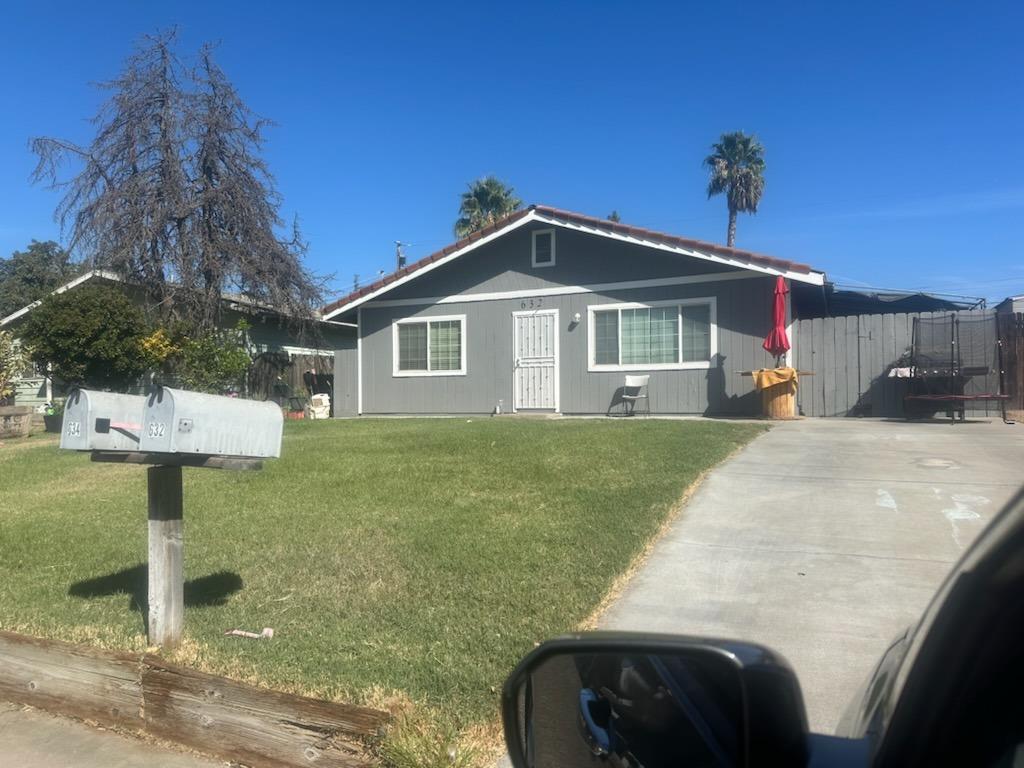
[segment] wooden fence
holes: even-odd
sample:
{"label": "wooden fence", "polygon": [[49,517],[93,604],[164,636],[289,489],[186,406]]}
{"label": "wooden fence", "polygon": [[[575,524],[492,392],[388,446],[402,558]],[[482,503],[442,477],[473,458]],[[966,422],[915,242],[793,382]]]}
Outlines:
{"label": "wooden fence", "polygon": [[1008,403],[1008,409],[1015,411],[1024,411],[1024,313],[1002,313],[998,315],[999,333],[1002,343],[1003,358],[1005,374],[1004,379],[1005,392],[1011,397]]}
{"label": "wooden fence", "polygon": [[[866,315],[798,320],[793,323],[794,367],[816,375],[801,378],[797,396],[798,413],[805,416],[854,416],[903,417],[904,396],[909,393],[910,379],[889,377],[889,372],[896,367],[909,366],[914,318],[947,318],[951,312]],[[1024,395],[1021,365],[1024,361],[1024,325],[1017,314],[1014,327],[1016,350],[1012,369],[1006,368],[1008,341],[1003,339],[1005,379],[1016,376],[1018,398]],[[997,342],[994,325],[961,323],[961,344],[973,343],[990,344],[994,354]],[[998,415],[1001,405],[992,401],[977,401],[969,404],[968,409],[977,414]],[[960,318],[993,318],[995,310],[970,310],[954,313]],[[984,385],[968,382],[966,392],[970,394]],[[1000,319],[1000,332],[1004,336],[1009,325]],[[970,339],[965,334],[987,334],[984,338]]]}
{"label": "wooden fence", "polygon": [[390,718],[386,713],[363,707],[327,702],[264,689],[166,663],[154,655],[112,652],[0,631],[0,699],[110,726],[145,732],[234,762],[278,768],[370,768],[377,763],[366,744],[375,740]]}

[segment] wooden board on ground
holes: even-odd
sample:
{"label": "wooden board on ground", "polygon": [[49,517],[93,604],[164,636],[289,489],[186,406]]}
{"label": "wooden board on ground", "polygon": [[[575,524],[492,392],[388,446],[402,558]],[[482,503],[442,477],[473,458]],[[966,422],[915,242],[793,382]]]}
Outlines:
{"label": "wooden board on ground", "polygon": [[376,738],[391,718],[387,713],[364,707],[323,701],[255,687],[221,677],[167,664],[158,656],[120,653],[0,631],[0,699],[104,725],[139,730],[235,762],[279,768],[314,766],[322,768],[352,768],[377,764],[366,743]]}
{"label": "wooden board on ground", "polygon": [[144,723],[141,715],[142,697],[139,675],[140,656],[106,651],[0,631],[0,699],[74,717],[91,720],[110,726],[141,728]]}
{"label": "wooden board on ground", "polygon": [[258,765],[291,766],[309,765],[338,767],[369,766],[375,763],[362,747],[360,740],[376,737],[388,718],[386,714],[367,708],[325,702],[258,688],[193,670],[167,665],[157,657],[147,656],[142,680],[147,731],[209,753],[244,762],[253,761]]}

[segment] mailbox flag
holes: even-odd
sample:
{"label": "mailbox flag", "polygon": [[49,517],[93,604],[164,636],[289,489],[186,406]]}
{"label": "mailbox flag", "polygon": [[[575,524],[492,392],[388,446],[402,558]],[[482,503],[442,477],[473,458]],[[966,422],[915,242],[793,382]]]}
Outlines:
{"label": "mailbox flag", "polygon": [[788,291],[785,280],[782,276],[778,276],[776,282],[774,290],[773,319],[773,326],[763,343],[762,347],[777,359],[791,348],[785,329],[786,319],[786,295]]}

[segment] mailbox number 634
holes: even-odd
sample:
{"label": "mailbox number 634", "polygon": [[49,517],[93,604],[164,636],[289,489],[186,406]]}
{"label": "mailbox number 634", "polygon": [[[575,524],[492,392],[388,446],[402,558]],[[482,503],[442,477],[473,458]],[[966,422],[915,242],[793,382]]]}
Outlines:
{"label": "mailbox number 634", "polygon": [[165,424],[161,422],[150,422],[148,425],[148,436],[150,437],[159,438],[165,436]]}

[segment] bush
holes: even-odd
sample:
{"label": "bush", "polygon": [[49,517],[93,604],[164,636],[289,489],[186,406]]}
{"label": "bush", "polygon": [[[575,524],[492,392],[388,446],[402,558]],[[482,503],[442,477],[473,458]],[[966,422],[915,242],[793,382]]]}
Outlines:
{"label": "bush", "polygon": [[119,290],[105,285],[84,285],[73,290],[47,297],[28,317],[22,332],[22,339],[31,347],[31,357],[37,363],[48,367],[50,375],[69,384],[121,391],[136,382],[147,368],[141,343],[145,335],[145,322],[141,310]]}
{"label": "bush", "polygon": [[0,330],[0,405],[4,404],[14,395],[14,388],[13,381],[24,371],[28,363],[28,357],[24,348],[16,344],[12,333]]}
{"label": "bush", "polygon": [[197,337],[183,336],[172,345],[175,350],[172,354],[173,368],[185,388],[219,395],[240,387],[244,377],[252,362],[246,348],[246,332],[250,326],[244,321],[240,321],[235,329],[206,332]]}

